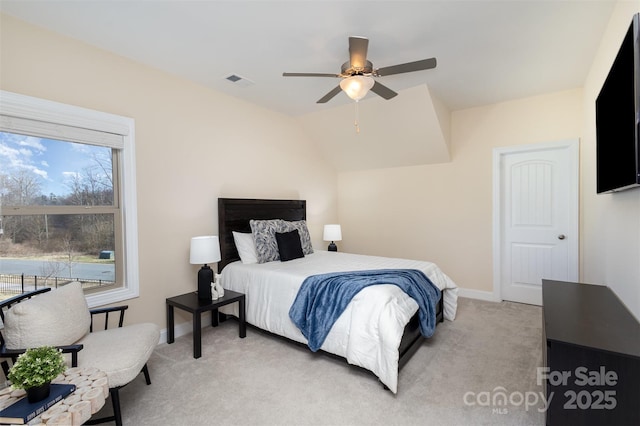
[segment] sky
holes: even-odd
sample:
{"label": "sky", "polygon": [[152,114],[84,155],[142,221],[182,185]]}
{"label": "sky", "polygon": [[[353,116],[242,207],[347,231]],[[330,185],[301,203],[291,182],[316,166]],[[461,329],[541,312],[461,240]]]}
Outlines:
{"label": "sky", "polygon": [[0,173],[10,175],[17,173],[22,170],[26,170],[38,176],[41,186],[42,195],[54,194],[60,196],[70,194],[70,189],[66,184],[72,177],[88,167],[95,165],[94,156],[110,158],[110,148],[89,145],[70,142],[66,142],[36,137],[0,132]]}

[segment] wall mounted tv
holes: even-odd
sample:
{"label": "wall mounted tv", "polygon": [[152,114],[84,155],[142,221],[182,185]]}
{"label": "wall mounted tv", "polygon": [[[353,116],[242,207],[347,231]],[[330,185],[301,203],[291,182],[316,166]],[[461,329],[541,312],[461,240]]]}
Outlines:
{"label": "wall mounted tv", "polygon": [[597,173],[597,193],[615,192],[640,186],[640,31],[640,14],[635,14],[633,19],[596,101]]}

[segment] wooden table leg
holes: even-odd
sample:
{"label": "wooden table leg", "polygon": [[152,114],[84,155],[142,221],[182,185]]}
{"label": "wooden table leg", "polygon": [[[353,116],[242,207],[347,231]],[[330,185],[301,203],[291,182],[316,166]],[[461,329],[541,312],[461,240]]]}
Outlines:
{"label": "wooden table leg", "polygon": [[246,325],[245,302],[245,298],[244,296],[238,301],[239,305],[239,337],[241,338],[245,338],[246,336]]}
{"label": "wooden table leg", "polygon": [[219,320],[218,309],[216,308],[211,310],[211,323],[212,327],[217,327],[219,324]]}
{"label": "wooden table leg", "polygon": [[194,355],[193,355],[196,359],[201,357],[201,312],[197,312],[193,314],[193,349]]}
{"label": "wooden table leg", "polygon": [[174,308],[172,305],[168,304],[166,306],[167,335],[167,343],[170,344],[174,342]]}

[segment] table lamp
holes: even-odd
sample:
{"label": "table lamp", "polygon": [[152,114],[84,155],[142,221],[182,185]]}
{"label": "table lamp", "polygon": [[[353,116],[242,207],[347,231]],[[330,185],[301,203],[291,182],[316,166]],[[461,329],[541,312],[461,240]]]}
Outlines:
{"label": "table lamp", "polygon": [[341,233],[341,226],[338,224],[328,224],[324,226],[323,239],[325,241],[331,241],[328,247],[328,251],[333,251],[337,252],[337,247],[334,241],[341,241],[342,238]]}
{"label": "table lamp", "polygon": [[211,286],[214,276],[213,270],[206,264],[220,261],[221,259],[218,236],[200,236],[191,238],[190,253],[190,264],[204,264],[198,273],[198,298],[202,300],[212,300]]}

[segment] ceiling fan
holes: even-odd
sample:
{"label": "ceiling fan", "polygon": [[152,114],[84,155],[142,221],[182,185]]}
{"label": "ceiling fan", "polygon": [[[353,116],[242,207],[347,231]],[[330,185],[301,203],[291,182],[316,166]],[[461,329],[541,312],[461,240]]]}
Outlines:
{"label": "ceiling fan", "polygon": [[372,78],[431,69],[436,67],[436,59],[432,58],[396,65],[375,69],[371,62],[367,60],[367,53],[369,40],[364,37],[357,37],[351,36],[349,40],[349,50],[350,60],[341,65],[341,74],[319,73],[283,73],[283,77],[325,77],[342,78],[340,84],[316,102],[325,104],[342,90],[353,100],[358,101],[364,97],[369,90],[388,100],[394,97],[398,94]]}

